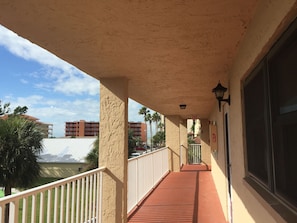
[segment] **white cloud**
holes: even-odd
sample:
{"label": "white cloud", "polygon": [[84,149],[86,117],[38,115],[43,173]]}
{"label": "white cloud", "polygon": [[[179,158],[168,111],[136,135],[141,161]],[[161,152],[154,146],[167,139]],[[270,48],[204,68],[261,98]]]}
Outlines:
{"label": "white cloud", "polygon": [[138,113],[139,111],[142,106],[142,105],[131,99],[129,99],[128,104],[129,102],[128,106],[129,110],[128,111],[129,121],[134,122],[144,122],[144,120],[143,116],[139,115]]}
{"label": "white cloud", "polygon": [[26,84],[28,84],[28,81],[24,79],[20,79],[21,83]]}
{"label": "white cloud", "polygon": [[[93,96],[99,95],[99,84],[100,82],[96,79],[75,69],[73,69],[66,71],[60,69],[47,67],[38,72],[39,77],[34,73],[31,74],[31,76],[36,78],[37,82],[35,83],[35,87],[43,90],[57,92],[67,95],[81,95],[85,94]],[[40,77],[41,76],[44,78],[40,79]]]}
{"label": "white cloud", "polygon": [[54,91],[55,91],[70,95],[86,93],[90,95],[98,95],[99,93],[99,81],[87,75],[71,74],[66,75],[65,73],[61,75],[56,79],[54,87]]}
{"label": "white cloud", "polygon": [[41,64],[53,67],[58,67],[64,69],[62,70],[67,70],[72,68],[73,66],[66,62],[62,60],[53,54],[33,43],[19,36],[15,33],[11,31],[0,25],[0,45],[4,46],[9,51],[13,54],[22,58],[26,60],[30,60],[35,61]]}
{"label": "white cloud", "polygon": [[[77,94],[80,95],[85,93],[91,95],[95,95],[99,94],[99,81],[84,73],[75,67],[59,58],[48,51],[34,44],[2,26],[0,26],[0,45],[4,46],[7,50],[13,54],[26,60],[37,62],[45,67],[37,72],[31,73],[31,77],[39,78],[41,75],[51,81],[41,82],[37,83],[35,87],[41,88],[47,90],[52,90],[63,93],[69,95],[73,95]],[[21,79],[21,83],[26,83],[26,79]]]}

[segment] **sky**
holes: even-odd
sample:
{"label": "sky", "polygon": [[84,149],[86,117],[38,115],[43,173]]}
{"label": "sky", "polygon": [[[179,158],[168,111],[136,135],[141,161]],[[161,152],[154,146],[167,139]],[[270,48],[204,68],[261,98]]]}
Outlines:
{"label": "sky", "polygon": [[[1,104],[9,103],[12,110],[18,106],[27,106],[28,110],[27,114],[38,118],[41,122],[53,124],[53,137],[64,137],[65,122],[82,120],[89,121],[99,121],[99,88],[100,82],[54,55],[0,25],[0,98]],[[128,113],[128,121],[143,122],[143,116],[138,115],[139,109],[143,106],[129,98]]]}

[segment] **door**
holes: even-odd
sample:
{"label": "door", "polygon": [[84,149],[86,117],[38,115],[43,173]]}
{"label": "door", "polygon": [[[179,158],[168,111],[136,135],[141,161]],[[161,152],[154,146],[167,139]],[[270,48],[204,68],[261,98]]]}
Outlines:
{"label": "door", "polygon": [[229,136],[229,107],[230,106],[226,105],[224,107],[224,121],[225,143],[225,147],[226,155],[225,153],[226,161],[226,169],[227,179],[228,203],[228,212],[229,222],[231,223],[233,222],[232,205],[232,180],[231,169],[232,171],[231,165],[231,161],[230,146],[229,141],[230,143]]}

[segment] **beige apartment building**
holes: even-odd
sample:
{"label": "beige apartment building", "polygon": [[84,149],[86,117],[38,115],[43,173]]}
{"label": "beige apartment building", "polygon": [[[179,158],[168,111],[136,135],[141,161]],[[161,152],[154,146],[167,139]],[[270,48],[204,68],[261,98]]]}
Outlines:
{"label": "beige apartment building", "polygon": [[[60,0],[56,2],[30,0],[25,2],[5,1],[0,2],[0,23],[13,31],[57,55],[100,81],[100,166],[105,166],[102,205],[102,222],[127,222],[127,159],[128,97],[165,116],[166,145],[169,149],[168,157],[171,171],[180,172],[180,145],[187,147],[187,130],[186,121],[194,116],[201,121],[201,147],[209,153],[212,174],[226,221],[236,223],[297,222],[297,179],[296,175],[297,101],[296,85],[297,81],[297,3],[293,0],[264,0],[162,1],[89,1],[83,3]],[[212,91],[219,82],[224,86],[225,97],[218,95],[219,103]],[[230,102],[220,99],[227,99],[230,94]]]}
{"label": "beige apartment building", "polygon": [[[49,138],[53,137],[53,124],[46,123],[39,121],[39,119],[35,117],[25,114],[22,115],[22,116],[27,119],[31,121],[36,123],[36,124],[42,132],[44,136],[44,138]],[[2,117],[1,118],[5,119],[9,116],[5,115]]]}

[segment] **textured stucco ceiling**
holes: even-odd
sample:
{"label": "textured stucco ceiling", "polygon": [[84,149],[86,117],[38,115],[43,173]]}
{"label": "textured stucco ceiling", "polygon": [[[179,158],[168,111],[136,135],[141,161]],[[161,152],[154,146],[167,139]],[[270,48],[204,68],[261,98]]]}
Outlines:
{"label": "textured stucco ceiling", "polygon": [[[13,31],[48,50],[94,77],[98,79],[112,77],[125,77],[129,79],[129,97],[165,115],[180,115],[185,118],[206,118],[217,103],[211,90],[219,81],[227,87],[229,70],[257,5],[258,0],[191,0],[187,1],[157,0],[133,0],[127,1],[105,0],[71,1],[67,0],[53,1],[42,1],[32,0],[20,1],[2,0],[0,4],[0,23]],[[179,104],[187,104],[187,109],[179,110]]]}

